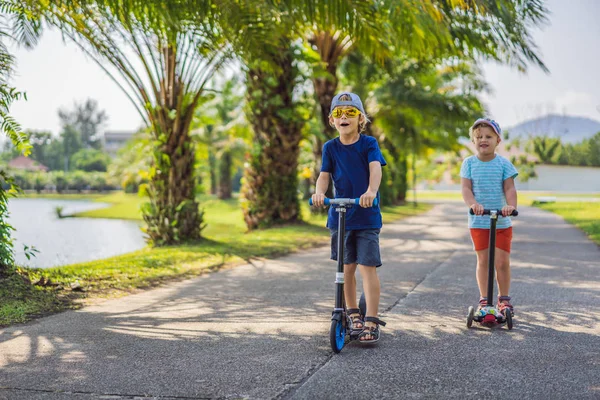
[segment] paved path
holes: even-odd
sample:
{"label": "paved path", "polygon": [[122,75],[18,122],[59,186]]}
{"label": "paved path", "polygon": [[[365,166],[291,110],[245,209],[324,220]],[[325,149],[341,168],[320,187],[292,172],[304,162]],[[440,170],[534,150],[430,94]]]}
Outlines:
{"label": "paved path", "polygon": [[337,355],[331,354],[328,341],[329,318],[333,302],[335,262],[328,261],[328,248],[319,248],[278,259],[252,263],[75,311],[44,318],[29,324],[0,330],[0,399],[189,399],[218,398],[295,399],[372,398],[407,399],[437,398],[549,399],[600,399],[600,249],[580,232],[555,215],[533,208],[523,208],[515,224],[512,295],[516,306],[515,329],[465,329],[466,308],[477,301],[473,254],[467,233],[464,210],[452,204],[440,204],[427,214],[384,226],[382,241],[384,265],[380,270],[382,283],[382,317],[388,324],[378,345],[367,347],[352,342]]}

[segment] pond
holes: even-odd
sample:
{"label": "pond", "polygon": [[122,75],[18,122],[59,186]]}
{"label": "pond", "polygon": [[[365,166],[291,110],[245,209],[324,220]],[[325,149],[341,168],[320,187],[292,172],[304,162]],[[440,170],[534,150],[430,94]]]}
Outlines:
{"label": "pond", "polygon": [[[111,219],[83,218],[58,218],[55,211],[55,207],[59,206],[63,207],[63,214],[68,214],[100,208],[108,206],[108,204],[88,201],[74,200],[30,199],[10,199],[8,208],[10,215],[8,221],[16,230],[13,234],[16,263],[23,266],[45,268],[101,259],[137,250],[145,247],[144,236],[140,229],[140,224],[134,221]],[[27,261],[23,249],[24,244],[36,247],[39,251],[36,256]]]}

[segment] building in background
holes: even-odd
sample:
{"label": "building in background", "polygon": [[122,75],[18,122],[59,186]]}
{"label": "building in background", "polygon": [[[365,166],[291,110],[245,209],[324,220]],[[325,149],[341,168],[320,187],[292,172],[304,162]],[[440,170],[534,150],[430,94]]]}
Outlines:
{"label": "building in background", "polygon": [[40,171],[47,172],[49,168],[42,164],[30,158],[21,155],[9,161],[8,166],[9,168],[14,169],[30,171]]}
{"label": "building in background", "polygon": [[106,153],[108,153],[111,157],[115,157],[119,149],[125,146],[126,142],[134,136],[135,132],[133,131],[105,131],[103,141],[103,146]]}

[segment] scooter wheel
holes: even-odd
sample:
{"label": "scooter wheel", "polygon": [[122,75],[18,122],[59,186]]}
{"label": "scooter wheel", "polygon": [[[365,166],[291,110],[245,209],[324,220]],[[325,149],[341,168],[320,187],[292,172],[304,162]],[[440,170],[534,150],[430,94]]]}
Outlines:
{"label": "scooter wheel", "polygon": [[506,320],[507,328],[510,330],[512,330],[513,326],[513,322],[512,315],[511,311],[507,308],[504,311],[504,315]]}
{"label": "scooter wheel", "polygon": [[468,310],[467,321],[467,328],[471,328],[474,318],[474,307],[472,306],[470,306]]}
{"label": "scooter wheel", "polygon": [[366,316],[366,300],[365,295],[366,294],[362,293],[359,302],[359,306],[360,312],[363,317]]}
{"label": "scooter wheel", "polygon": [[343,323],[334,319],[331,321],[330,332],[330,342],[332,350],[336,353],[339,353],[345,345],[346,333],[346,329]]}

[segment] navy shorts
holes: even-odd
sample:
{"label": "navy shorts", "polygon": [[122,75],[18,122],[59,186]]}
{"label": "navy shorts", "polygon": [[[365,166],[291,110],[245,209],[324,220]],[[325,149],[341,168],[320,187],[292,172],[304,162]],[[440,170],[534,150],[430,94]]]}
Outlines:
{"label": "navy shorts", "polygon": [[[380,253],[379,240],[380,229],[364,229],[362,230],[350,230],[345,232],[344,264],[352,264],[356,263],[365,266],[373,266],[378,267],[382,265]],[[331,234],[331,259],[337,261],[337,246],[338,230],[330,230]]]}

